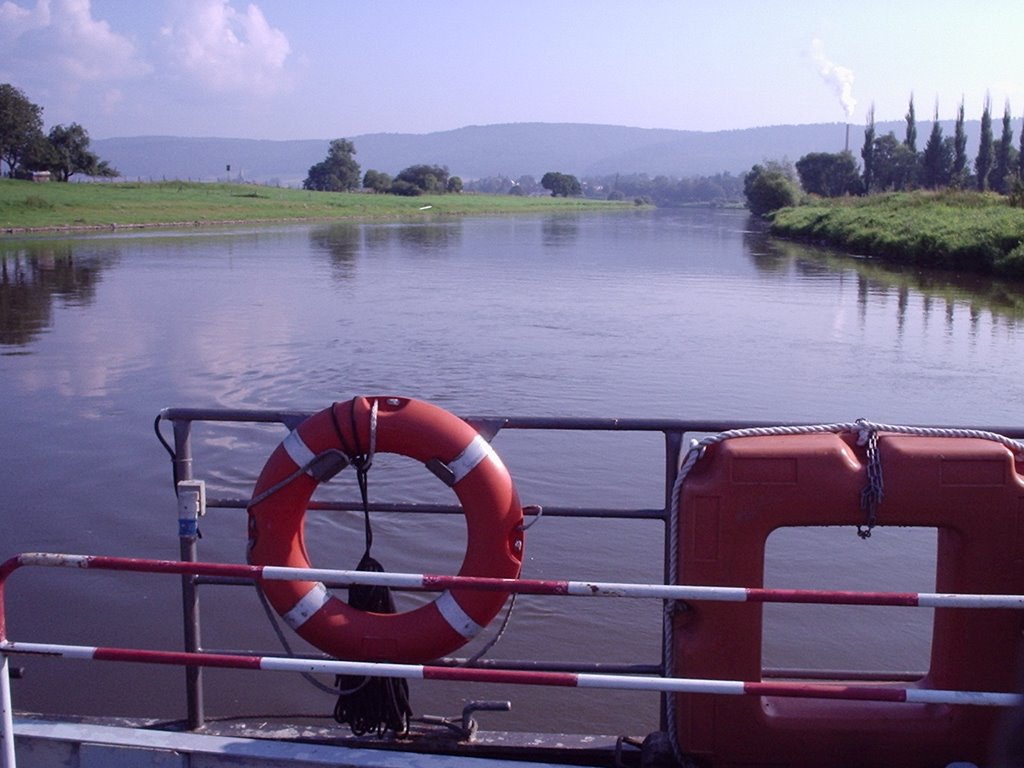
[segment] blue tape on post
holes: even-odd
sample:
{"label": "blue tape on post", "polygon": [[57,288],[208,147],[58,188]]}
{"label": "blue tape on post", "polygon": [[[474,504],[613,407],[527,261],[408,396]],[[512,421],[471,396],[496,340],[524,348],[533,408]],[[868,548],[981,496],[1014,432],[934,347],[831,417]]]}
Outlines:
{"label": "blue tape on post", "polygon": [[198,527],[197,520],[186,518],[179,518],[179,537],[196,537],[198,534]]}

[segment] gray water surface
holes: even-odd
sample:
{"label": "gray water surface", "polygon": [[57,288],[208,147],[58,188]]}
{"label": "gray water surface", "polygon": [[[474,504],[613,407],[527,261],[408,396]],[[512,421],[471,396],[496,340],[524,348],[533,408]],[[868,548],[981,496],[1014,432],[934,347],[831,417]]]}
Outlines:
{"label": "gray water surface", "polygon": [[[896,423],[1018,425],[1024,384],[1024,301],[1018,287],[983,279],[889,269],[872,262],[769,239],[741,212],[704,209],[362,224],[316,224],[0,240],[0,414],[4,552],[51,551],[177,558],[177,525],[168,458],[152,433],[152,420],[165,405],[316,410],[357,394],[398,394],[427,400],[460,414],[731,419],[828,422],[865,418]],[[7,600],[12,639],[177,648],[181,633],[176,585],[156,577],[36,572],[14,576]],[[525,501],[594,506],[660,507],[662,496],[660,438],[589,435],[580,443],[559,432],[541,439],[501,434],[495,442]],[[492,657],[658,663],[661,608],[636,601],[560,601],[522,597]],[[657,728],[657,696],[498,687],[474,694],[441,683],[412,686],[416,714],[457,714],[467,696],[513,699],[512,713],[481,715],[482,727],[646,733]],[[32,659],[13,691],[17,708],[181,717],[181,672]],[[529,531],[525,577],[661,581],[661,524],[550,520]],[[465,542],[459,521],[402,520],[383,515],[375,524],[375,554],[390,571],[457,570]],[[208,710],[212,717],[251,712],[330,713],[332,699],[285,675],[212,671]],[[230,428],[198,432],[195,448],[214,492],[246,497],[281,430]],[[252,589],[204,591],[206,646],[280,651]],[[860,637],[808,648],[804,619],[783,618],[773,624],[765,658],[780,666],[808,663],[829,667],[865,656]],[[932,537],[909,546],[879,534],[854,557],[843,544],[828,559],[863,557],[882,563],[897,589],[926,589]],[[362,519],[310,514],[306,528],[315,565],[352,568],[361,553]],[[448,491],[397,458],[370,475],[376,500],[448,500]],[[202,559],[244,561],[245,512],[222,511],[203,522]],[[825,545],[795,537],[773,544],[769,580],[783,587],[816,583],[805,555]],[[926,656],[925,636],[904,663],[911,666]]]}

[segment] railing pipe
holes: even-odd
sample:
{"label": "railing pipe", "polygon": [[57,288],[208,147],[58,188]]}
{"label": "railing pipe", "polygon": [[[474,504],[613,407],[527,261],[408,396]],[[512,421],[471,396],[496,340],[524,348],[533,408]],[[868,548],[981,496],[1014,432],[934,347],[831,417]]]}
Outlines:
{"label": "railing pipe", "polygon": [[[651,520],[660,521],[665,519],[665,508],[650,508],[622,509],[544,505],[544,517],[553,517],[604,519]],[[377,512],[411,514],[436,514],[465,515],[461,506],[450,504],[407,503],[391,502],[370,502],[367,506],[370,512]],[[327,501],[313,500],[306,505],[306,510],[349,511],[363,512],[363,502],[355,500]],[[246,509],[252,499],[236,497],[208,497],[207,508]]]}
{"label": "railing pipe", "polygon": [[331,586],[369,585],[416,591],[438,591],[460,589],[542,595],[587,597],[647,598],[663,600],[852,605],[984,609],[1024,609],[1024,595],[890,592],[754,588],[557,580],[518,579],[390,572],[377,572],[315,568],[296,568],[280,566],[191,562],[85,555],[44,553],[26,553],[12,558],[0,566],[0,591],[9,574],[20,567],[37,566],[154,573],[195,574],[262,581],[319,581]]}
{"label": "railing pipe", "polygon": [[300,659],[288,657],[193,653],[105,647],[11,642],[2,642],[0,652],[32,655],[37,654],[75,659],[309,673],[486,683],[725,695],[747,695],[910,703],[1013,707],[1021,704],[1022,696],[1016,693],[964,691],[827,683],[741,681],[707,679],[486,669],[355,661]]}
{"label": "railing pipe", "polygon": [[[643,431],[656,432],[677,431],[683,433],[714,433],[743,428],[801,426],[796,422],[737,420],[631,418],[547,417],[483,417],[465,416],[465,420],[471,423],[485,423],[498,425],[498,429],[569,430],[580,431]],[[268,423],[279,423],[292,429],[314,411],[295,411],[182,408],[175,407],[161,410],[160,420],[175,422],[210,421]],[[1024,438],[1024,427],[980,426],[976,428],[1015,438]],[[956,425],[929,425],[938,428],[956,428]]]}

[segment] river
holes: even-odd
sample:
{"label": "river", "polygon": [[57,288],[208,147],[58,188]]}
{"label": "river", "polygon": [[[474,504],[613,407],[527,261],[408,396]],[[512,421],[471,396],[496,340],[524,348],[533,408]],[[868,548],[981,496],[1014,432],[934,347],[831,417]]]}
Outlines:
{"label": "river", "polygon": [[[1024,296],[1018,287],[987,279],[901,270],[823,250],[771,240],[741,211],[694,209],[370,223],[313,224],[13,238],[0,239],[0,368],[4,552],[49,551],[177,558],[177,525],[168,458],[152,433],[153,417],[165,406],[316,409],[357,394],[399,394],[428,400],[459,414],[834,422],[864,417],[891,423],[1017,425],[1024,396]],[[35,572],[14,576],[7,600],[12,639],[161,648],[181,643],[176,585],[151,577]],[[661,506],[660,440],[593,435],[577,444],[561,433],[538,439],[500,435],[495,442],[526,501],[589,506]],[[597,607],[521,598],[492,657],[658,662],[660,607],[606,600]],[[15,706],[31,710],[183,716],[181,673],[33,659],[14,686]],[[661,580],[661,524],[544,519],[528,533],[524,576],[642,581]],[[513,699],[512,713],[481,715],[483,727],[644,733],[657,728],[657,696],[494,688],[485,694]],[[211,717],[258,712],[330,713],[330,698],[285,675],[209,672]],[[246,496],[281,431],[232,427],[197,435],[198,458],[214,467],[205,478],[217,492]],[[375,554],[390,571],[456,569],[463,544],[457,531],[383,516],[375,524]],[[204,639],[207,647],[279,649],[252,590],[204,591]],[[780,666],[845,664],[866,652],[855,627],[825,649],[802,642],[803,628],[776,614],[765,654]],[[925,589],[934,538],[919,541],[847,538],[898,589]],[[770,582],[791,586],[822,585],[821,564],[846,554],[807,556],[833,544],[783,538],[772,544]],[[361,520],[311,519],[311,551],[318,566],[352,567],[358,558]],[[203,520],[202,558],[238,563],[244,559],[245,513],[223,510]],[[426,501],[448,493],[418,488],[420,475],[397,461],[394,480],[370,474],[374,499]],[[467,693],[446,683],[412,686],[416,714],[457,714]],[[926,658],[927,638],[919,628],[908,657],[894,663],[911,667]],[[838,576],[838,587],[859,584],[854,576]]]}

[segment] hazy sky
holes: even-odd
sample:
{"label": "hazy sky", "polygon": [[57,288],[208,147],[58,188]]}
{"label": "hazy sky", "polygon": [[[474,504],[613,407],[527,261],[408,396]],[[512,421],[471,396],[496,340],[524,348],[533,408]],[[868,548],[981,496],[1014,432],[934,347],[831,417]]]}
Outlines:
{"label": "hazy sky", "polygon": [[376,132],[424,133],[466,126],[510,122],[579,122],[707,131],[766,125],[847,121],[862,125],[873,101],[877,120],[902,119],[913,91],[918,120],[930,121],[937,99],[941,118],[952,118],[962,97],[969,120],[979,118],[988,92],[998,118],[1007,99],[1016,118],[1024,112],[1024,1],[973,2],[937,0],[663,0],[253,0],[0,0],[0,82],[12,83],[43,108],[45,126],[79,121],[94,138],[159,134],[280,139],[341,137]]}

